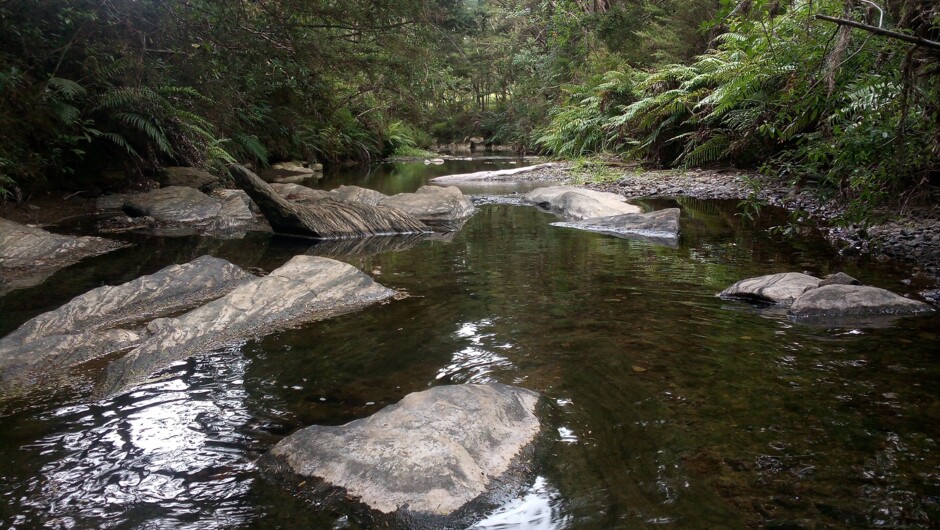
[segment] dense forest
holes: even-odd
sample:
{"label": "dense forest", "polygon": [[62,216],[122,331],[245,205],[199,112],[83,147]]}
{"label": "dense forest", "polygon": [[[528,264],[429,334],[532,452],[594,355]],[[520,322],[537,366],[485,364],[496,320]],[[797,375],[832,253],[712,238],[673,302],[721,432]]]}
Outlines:
{"label": "dense forest", "polygon": [[0,193],[14,201],[39,188],[120,187],[135,176],[169,164],[211,167],[235,161],[257,165],[298,158],[330,164],[374,160],[392,154],[423,154],[422,149],[477,137],[524,152],[567,158],[599,156],[639,161],[646,167],[734,166],[753,169],[845,198],[862,214],[875,204],[914,197],[937,177],[940,137],[940,5],[931,0],[421,0],[349,2],[326,0],[7,0],[0,4],[0,135]]}

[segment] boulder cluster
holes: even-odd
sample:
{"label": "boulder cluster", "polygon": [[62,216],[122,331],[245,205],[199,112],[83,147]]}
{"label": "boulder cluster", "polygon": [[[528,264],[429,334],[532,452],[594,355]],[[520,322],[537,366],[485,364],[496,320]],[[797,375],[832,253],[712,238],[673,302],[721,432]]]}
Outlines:
{"label": "boulder cluster", "polygon": [[922,302],[906,298],[881,288],[863,285],[857,280],[843,273],[832,274],[822,279],[804,273],[788,272],[755,277],[739,281],[717,295],[722,298],[750,300],[789,308],[788,316],[796,322],[825,324],[832,323],[864,322],[874,318],[893,318],[933,312],[933,308]]}

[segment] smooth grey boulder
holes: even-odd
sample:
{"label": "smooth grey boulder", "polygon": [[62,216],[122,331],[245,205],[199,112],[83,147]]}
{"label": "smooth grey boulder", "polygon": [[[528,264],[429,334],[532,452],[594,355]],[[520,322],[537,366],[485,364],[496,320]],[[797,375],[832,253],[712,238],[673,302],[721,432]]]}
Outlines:
{"label": "smooth grey boulder", "polygon": [[401,193],[381,200],[380,206],[392,207],[411,215],[429,226],[442,226],[453,225],[466,220],[475,213],[475,208],[469,198],[462,193],[459,188],[451,186],[446,187],[438,186],[422,186],[414,193]]}
{"label": "smooth grey boulder", "polygon": [[190,167],[166,167],[160,172],[159,177],[160,183],[164,187],[180,186],[194,188],[206,192],[220,186],[220,178],[204,170]]}
{"label": "smooth grey boulder", "polygon": [[0,293],[10,290],[38,284],[58,269],[71,265],[85,258],[102,254],[127,246],[127,244],[96,237],[61,235],[0,218]]}
{"label": "smooth grey boulder", "polygon": [[933,308],[924,303],[906,298],[886,290],[870,286],[834,284],[810,290],[795,300],[790,308],[789,315],[796,320],[803,321],[879,316],[906,316],[934,312]]}
{"label": "smooth grey boulder", "polygon": [[640,207],[625,202],[625,198],[619,195],[611,193],[594,191],[571,186],[549,186],[535,189],[525,195],[525,201],[561,215],[566,218],[579,220],[628,214],[634,214],[643,212]]}
{"label": "smooth grey boulder", "polygon": [[171,186],[132,196],[125,201],[123,209],[131,217],[148,216],[158,221],[180,223],[198,221],[204,221],[218,217],[222,207],[220,201],[193,188],[181,186]]}
{"label": "smooth grey boulder", "polygon": [[667,245],[676,245],[678,237],[679,229],[680,208],[670,208],[647,213],[628,214],[588,219],[581,221],[557,222],[551,224],[555,226],[566,227],[629,238],[636,238]]}
{"label": "smooth grey boulder", "polygon": [[278,195],[292,202],[300,204],[309,204],[318,202],[329,195],[327,191],[313,189],[299,184],[283,183],[271,183],[270,185]]}
{"label": "smooth grey boulder", "polygon": [[409,527],[432,528],[453,527],[455,517],[466,516],[468,509],[497,497],[495,490],[501,489],[501,494],[524,486],[522,475],[541,429],[536,410],[540,397],[536,392],[500,384],[485,385],[468,384],[436,387],[406,396],[398,403],[388,406],[371,416],[339,426],[310,426],[280,441],[260,462],[269,474],[299,481],[303,493],[322,500],[341,490],[378,514],[397,522],[407,521]]}
{"label": "smooth grey boulder", "polygon": [[363,203],[372,206],[377,206],[385,199],[389,197],[378,191],[355,186],[344,185],[330,191],[329,194],[335,198],[341,200]]}
{"label": "smooth grey boulder", "polygon": [[[168,266],[156,272],[116,286],[103,286],[76,297],[57,309],[37,316],[0,340],[0,390],[8,390],[62,374],[65,369],[83,362],[134,346],[142,338],[138,333],[114,328],[138,323],[198,306],[223,295],[256,277],[227,261],[209,256],[203,256],[185,264]],[[50,373],[36,373],[37,369],[55,366]]]}
{"label": "smooth grey boulder", "polygon": [[842,272],[832,274],[828,275],[819,283],[819,287],[830,285],[861,285],[860,281]]}
{"label": "smooth grey boulder", "polygon": [[350,312],[394,296],[396,292],[377,283],[351,265],[325,258],[304,255],[295,257],[265,277],[255,279],[239,286],[225,296],[177,317],[152,322],[149,328],[154,334],[127,355],[109,366],[106,380],[97,390],[98,395],[114,395],[142,381],[176,361],[221,347],[249,337],[262,335],[302,322],[323,319]]}
{"label": "smooth grey boulder", "polygon": [[789,305],[807,291],[818,287],[820,279],[806,274],[791,272],[781,273],[740,280],[717,295],[722,298],[745,299],[762,301],[785,305]]}

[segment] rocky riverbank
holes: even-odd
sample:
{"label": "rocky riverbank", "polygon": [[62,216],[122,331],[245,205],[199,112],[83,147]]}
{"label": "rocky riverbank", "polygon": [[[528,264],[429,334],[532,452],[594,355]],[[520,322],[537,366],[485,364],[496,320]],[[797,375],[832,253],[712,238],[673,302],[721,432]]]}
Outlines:
{"label": "rocky riverbank", "polygon": [[[879,261],[893,259],[903,262],[910,267],[913,275],[925,276],[935,283],[940,284],[940,206],[936,205],[910,208],[891,212],[880,212],[887,220],[838,227],[834,221],[845,212],[845,206],[838,201],[821,199],[810,190],[797,190],[762,176],[733,171],[693,170],[684,172],[674,171],[625,171],[614,181],[583,184],[592,189],[617,193],[629,198],[659,196],[686,196],[704,199],[740,199],[755,198],[760,203],[783,207],[791,211],[806,212],[799,222],[811,222],[819,226],[844,254],[869,253]],[[555,177],[562,171],[570,181],[584,180],[569,167],[551,169]],[[537,173],[528,176],[535,179],[541,176]]]}

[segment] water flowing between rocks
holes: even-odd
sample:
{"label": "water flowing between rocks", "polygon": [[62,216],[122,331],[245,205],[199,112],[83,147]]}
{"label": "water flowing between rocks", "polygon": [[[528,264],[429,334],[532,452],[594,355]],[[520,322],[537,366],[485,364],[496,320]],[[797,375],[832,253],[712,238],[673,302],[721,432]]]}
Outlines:
{"label": "water flowing between rocks", "polygon": [[[818,276],[841,270],[871,285],[908,293],[905,271],[863,259],[844,259],[818,235],[782,239],[767,229],[786,221],[786,212],[768,211],[755,221],[736,215],[736,202],[681,199],[645,200],[647,208],[681,207],[679,244],[670,246],[551,226],[558,218],[529,206],[487,204],[452,238],[418,239],[399,245],[334,247],[257,233],[238,240],[193,237],[121,236],[137,245],[69,267],[39,285],[0,297],[0,333],[5,334],[32,317],[102,284],[117,284],[208,253],[247,268],[271,270],[299,253],[322,254],[349,262],[384,285],[407,292],[410,297],[178,362],[154,381],[111,399],[90,402],[82,389],[59,392],[7,410],[0,419],[0,522],[3,528],[359,528],[342,514],[319,510],[260,478],[253,462],[286,435],[311,424],[337,425],[370,415],[410,393],[442,384],[500,382],[541,392],[556,403],[554,434],[529,490],[476,525],[480,529],[600,529],[660,526],[668,528],[815,527],[930,527],[940,521],[940,364],[937,359],[940,316],[913,317],[882,328],[813,327],[794,324],[783,314],[713,296],[741,278],[784,271],[807,271]],[[507,161],[449,161],[444,165],[398,164],[326,177],[315,185],[327,189],[350,183],[389,193],[409,192],[438,175],[512,167]]]}

